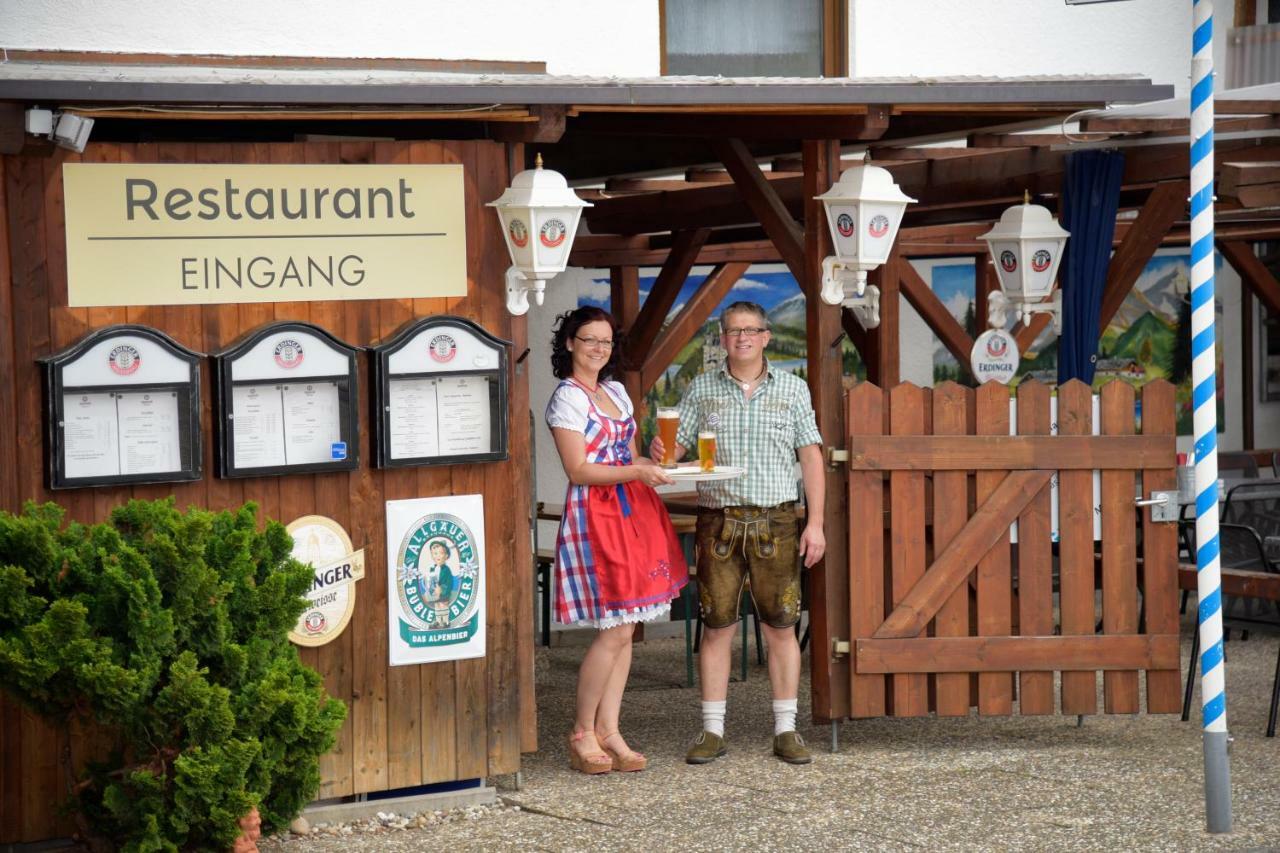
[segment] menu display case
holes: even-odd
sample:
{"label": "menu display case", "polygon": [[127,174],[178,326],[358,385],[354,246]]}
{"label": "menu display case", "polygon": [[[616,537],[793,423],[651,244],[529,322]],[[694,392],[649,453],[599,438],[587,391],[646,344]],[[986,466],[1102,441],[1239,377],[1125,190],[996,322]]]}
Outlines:
{"label": "menu display case", "polygon": [[375,446],[378,467],[397,467],[499,461],[508,459],[507,376],[510,343],[494,336],[466,318],[443,316],[417,320],[374,349]]}
{"label": "menu display case", "polygon": [[282,475],[354,469],[358,464],[359,436],[356,349],[317,326],[302,322],[280,322],[260,328],[215,357],[219,475],[228,478]]}
{"label": "menu display case", "polygon": [[44,378],[46,474],[50,489],[114,485],[192,481],[202,477],[199,364],[202,354],[188,349],[154,328],[124,323],[94,331],[68,349],[40,360]]}

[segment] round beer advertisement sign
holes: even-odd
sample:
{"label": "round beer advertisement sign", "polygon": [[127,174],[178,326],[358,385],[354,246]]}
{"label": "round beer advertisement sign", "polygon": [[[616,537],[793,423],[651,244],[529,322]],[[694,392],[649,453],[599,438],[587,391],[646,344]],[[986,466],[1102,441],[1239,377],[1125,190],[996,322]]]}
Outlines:
{"label": "round beer advertisement sign", "polygon": [[341,525],[329,518],[314,515],[298,518],[286,527],[294,541],[292,556],[314,569],[314,581],[306,596],[309,603],[288,638],[297,645],[311,647],[323,645],[340,635],[349,622],[355,607],[356,582],[364,577],[364,550],[353,551],[351,540]]}

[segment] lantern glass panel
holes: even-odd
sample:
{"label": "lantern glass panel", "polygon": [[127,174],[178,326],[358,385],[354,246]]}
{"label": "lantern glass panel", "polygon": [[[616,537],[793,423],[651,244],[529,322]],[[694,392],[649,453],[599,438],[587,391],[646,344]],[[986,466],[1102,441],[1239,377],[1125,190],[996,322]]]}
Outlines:
{"label": "lantern glass panel", "polygon": [[1035,300],[1048,295],[1051,291],[1060,258],[1060,241],[1052,239],[1026,241],[1022,256],[1025,260],[1025,268],[1022,272],[1026,298]]}
{"label": "lantern glass panel", "polygon": [[534,264],[534,250],[529,215],[530,211],[526,208],[499,208],[500,216],[508,249],[514,265],[521,271],[531,271]]}
{"label": "lantern glass panel", "polygon": [[856,258],[858,247],[858,238],[860,231],[858,227],[859,211],[857,203],[841,202],[826,203],[828,222],[835,254],[841,261],[851,261]]}
{"label": "lantern glass panel", "polygon": [[895,237],[906,205],[896,203],[868,202],[863,205],[864,220],[861,224],[862,243],[860,260],[877,265],[884,263],[890,255]]}
{"label": "lantern glass panel", "polygon": [[566,266],[580,210],[569,208],[544,208],[536,211],[532,221],[536,229],[531,233],[531,243],[536,251],[537,270],[542,273],[557,273],[563,270]]}
{"label": "lantern glass panel", "polygon": [[1011,298],[1018,298],[1022,293],[1022,260],[1020,254],[1021,247],[1017,240],[997,240],[990,243],[990,249],[1001,288],[1005,294]]}

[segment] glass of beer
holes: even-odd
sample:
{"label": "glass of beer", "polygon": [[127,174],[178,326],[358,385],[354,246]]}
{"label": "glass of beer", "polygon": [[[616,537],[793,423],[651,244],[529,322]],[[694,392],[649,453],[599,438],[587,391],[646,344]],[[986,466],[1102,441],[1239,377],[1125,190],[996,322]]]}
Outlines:
{"label": "glass of beer", "polygon": [[715,468],[716,444],[716,433],[711,430],[703,430],[698,433],[698,451],[701,473],[712,473]]}
{"label": "glass of beer", "polygon": [[660,463],[663,468],[674,468],[676,464],[675,446],[679,423],[679,412],[677,408],[659,407],[656,416],[659,437],[663,445],[663,453]]}

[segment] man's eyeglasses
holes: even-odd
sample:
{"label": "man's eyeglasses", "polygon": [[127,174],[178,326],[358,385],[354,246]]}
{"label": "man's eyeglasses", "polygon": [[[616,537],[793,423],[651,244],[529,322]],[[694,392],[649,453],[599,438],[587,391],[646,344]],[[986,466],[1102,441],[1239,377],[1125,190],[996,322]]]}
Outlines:
{"label": "man's eyeglasses", "polygon": [[583,345],[589,348],[593,348],[598,347],[607,351],[612,350],[615,341],[599,339],[592,337],[582,337],[574,336],[576,340],[580,341]]}
{"label": "man's eyeglasses", "polygon": [[725,330],[724,334],[729,337],[740,337],[744,336],[750,338],[758,336],[769,330],[767,328],[755,327],[743,327],[741,328],[730,328]]}

